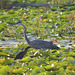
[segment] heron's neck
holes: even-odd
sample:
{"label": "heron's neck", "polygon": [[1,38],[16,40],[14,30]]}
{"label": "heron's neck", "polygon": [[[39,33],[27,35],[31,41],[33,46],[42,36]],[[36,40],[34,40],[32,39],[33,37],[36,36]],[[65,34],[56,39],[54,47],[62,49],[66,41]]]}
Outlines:
{"label": "heron's neck", "polygon": [[26,27],[22,22],[21,26],[22,25],[24,29],[24,35],[26,40],[28,44],[30,44],[30,40],[27,38],[26,31]]}

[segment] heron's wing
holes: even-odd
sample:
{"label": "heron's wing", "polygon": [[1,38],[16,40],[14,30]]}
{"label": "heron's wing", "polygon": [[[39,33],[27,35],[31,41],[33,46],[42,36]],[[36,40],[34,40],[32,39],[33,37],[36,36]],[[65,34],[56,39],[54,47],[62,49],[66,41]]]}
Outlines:
{"label": "heron's wing", "polygon": [[32,41],[31,45],[33,48],[42,49],[40,48],[45,49],[51,48],[51,45],[54,45],[50,42],[49,42],[42,40],[35,40],[33,41]]}

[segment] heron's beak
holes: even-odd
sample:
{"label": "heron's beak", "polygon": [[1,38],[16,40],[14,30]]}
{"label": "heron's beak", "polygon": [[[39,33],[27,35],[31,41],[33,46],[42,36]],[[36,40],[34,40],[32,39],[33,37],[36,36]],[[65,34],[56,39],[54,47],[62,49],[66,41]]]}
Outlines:
{"label": "heron's beak", "polygon": [[7,26],[19,25],[19,23],[21,23],[20,19],[17,23],[13,23]]}

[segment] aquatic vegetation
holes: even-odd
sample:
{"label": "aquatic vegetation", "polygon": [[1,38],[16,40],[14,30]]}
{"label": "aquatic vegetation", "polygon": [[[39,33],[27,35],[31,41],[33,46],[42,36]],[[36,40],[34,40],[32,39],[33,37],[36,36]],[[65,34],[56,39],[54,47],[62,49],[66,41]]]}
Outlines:
{"label": "aquatic vegetation", "polygon": [[[17,7],[15,7],[11,10],[6,10],[8,11],[2,10],[0,8],[0,74],[3,75],[31,75],[57,75],[75,75],[75,30],[74,32],[75,28],[75,12],[74,8],[75,6],[66,4],[65,6],[63,5],[53,6],[52,8],[48,7],[30,7],[30,6],[25,8]],[[54,43],[61,47],[60,50],[55,50],[45,49],[41,50],[29,49],[27,53],[24,57],[23,59],[15,61],[14,58],[16,55],[18,53],[28,46],[28,45],[24,39],[23,31],[23,27],[21,26],[16,27],[18,26],[9,27],[8,24],[15,23],[21,19],[24,24],[26,25],[27,31],[27,35],[30,40],[39,39],[51,41],[55,39],[58,40],[58,43]],[[40,16],[41,14],[41,18]]]}

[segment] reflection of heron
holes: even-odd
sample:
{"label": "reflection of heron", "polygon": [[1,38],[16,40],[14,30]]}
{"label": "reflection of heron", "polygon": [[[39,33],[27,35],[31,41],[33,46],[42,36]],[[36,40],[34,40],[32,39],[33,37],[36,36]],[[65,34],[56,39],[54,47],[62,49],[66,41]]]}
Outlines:
{"label": "reflection of heron", "polygon": [[22,59],[27,52],[28,49],[32,47],[28,46],[29,47],[25,48],[25,50],[17,54],[14,60],[18,59]]}
{"label": "reflection of heron", "polygon": [[19,22],[11,24],[10,26],[15,25],[22,25],[24,29],[24,35],[27,42],[31,48],[40,49],[54,49],[58,50],[59,48],[59,47],[55,45],[51,42],[46,41],[42,40],[35,40],[31,41],[27,38],[26,33],[26,26],[22,23],[19,21]]}

